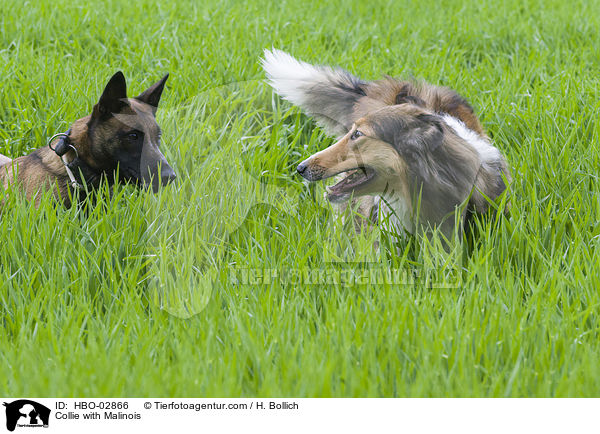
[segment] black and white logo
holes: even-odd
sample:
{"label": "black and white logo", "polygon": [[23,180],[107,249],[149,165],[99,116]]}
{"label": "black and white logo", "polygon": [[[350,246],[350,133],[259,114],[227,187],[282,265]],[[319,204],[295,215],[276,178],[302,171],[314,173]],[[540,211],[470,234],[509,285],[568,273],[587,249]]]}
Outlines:
{"label": "black and white logo", "polygon": [[23,400],[17,400],[10,403],[2,403],[6,408],[6,428],[10,431],[14,431],[16,427],[22,428],[23,427],[29,428],[44,427],[48,427],[51,410],[43,405],[31,400],[21,399]]}

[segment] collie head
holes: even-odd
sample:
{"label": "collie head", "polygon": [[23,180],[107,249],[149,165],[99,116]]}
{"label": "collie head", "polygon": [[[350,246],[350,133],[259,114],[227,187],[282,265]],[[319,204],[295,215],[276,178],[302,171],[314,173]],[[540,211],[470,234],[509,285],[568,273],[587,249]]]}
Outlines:
{"label": "collie head", "polygon": [[381,108],[357,120],[347,133],[333,145],[313,155],[298,166],[297,171],[307,180],[316,181],[343,174],[343,179],[327,189],[327,199],[333,203],[345,202],[353,196],[378,195],[394,203],[401,203],[401,208],[408,211],[411,216],[432,225],[437,225],[456,211],[461,204],[467,203],[474,193],[494,198],[505,188],[499,172],[495,178],[485,177],[481,179],[492,179],[489,183],[497,183],[499,176],[501,188],[495,185],[482,185],[477,180],[482,170],[487,171],[491,167],[484,162],[480,150],[459,133],[441,114],[437,114],[420,105],[410,102]]}

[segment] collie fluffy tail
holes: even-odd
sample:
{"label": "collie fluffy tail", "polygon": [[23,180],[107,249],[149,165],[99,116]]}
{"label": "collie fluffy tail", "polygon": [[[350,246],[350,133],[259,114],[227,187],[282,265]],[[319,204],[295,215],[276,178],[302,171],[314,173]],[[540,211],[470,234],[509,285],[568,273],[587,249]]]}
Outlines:
{"label": "collie fluffy tail", "polygon": [[264,50],[262,65],[266,73],[269,83],[277,93],[285,99],[302,108],[306,113],[315,118],[328,134],[337,135],[343,135],[350,129],[354,120],[353,112],[358,100],[366,95],[363,87],[367,84],[343,69],[324,66],[315,66],[298,60],[281,50]]}

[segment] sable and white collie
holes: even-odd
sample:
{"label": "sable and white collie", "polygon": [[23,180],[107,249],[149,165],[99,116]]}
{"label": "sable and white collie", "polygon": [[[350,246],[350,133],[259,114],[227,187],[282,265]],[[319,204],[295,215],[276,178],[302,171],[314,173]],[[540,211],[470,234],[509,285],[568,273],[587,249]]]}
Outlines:
{"label": "sable and white collie", "polygon": [[359,212],[371,221],[384,219],[395,227],[414,234],[419,227],[438,228],[448,239],[454,233],[456,220],[462,226],[469,217],[476,213],[486,213],[494,200],[498,199],[510,181],[510,173],[505,159],[491,143],[480,122],[467,101],[453,90],[420,82],[411,82],[388,78],[371,82],[364,81],[339,68],[312,65],[298,60],[283,51],[266,49],[262,63],[270,84],[279,95],[298,106],[317,120],[327,133],[339,137],[337,142],[300,163],[296,169],[306,180],[317,181],[343,174],[340,181],[327,189],[327,199],[343,208],[350,198],[359,202]]}

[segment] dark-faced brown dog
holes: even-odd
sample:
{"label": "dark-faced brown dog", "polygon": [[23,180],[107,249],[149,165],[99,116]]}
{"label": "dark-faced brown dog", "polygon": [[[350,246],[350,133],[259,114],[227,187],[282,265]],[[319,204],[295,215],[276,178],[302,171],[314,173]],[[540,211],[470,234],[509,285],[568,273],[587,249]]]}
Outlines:
{"label": "dark-faced brown dog", "polygon": [[134,183],[141,186],[152,186],[154,191],[175,179],[175,173],[159,149],[161,130],[154,118],[168,75],[134,98],[127,98],[126,81],[122,72],[117,72],[109,81],[91,114],[73,122],[68,132],[57,137],[50,145],[38,149],[28,155],[11,160],[7,157],[0,156],[0,180],[6,188],[10,185],[23,189],[28,199],[38,203],[40,191],[51,188],[57,199],[70,207],[74,189],[80,190],[78,198],[83,199],[90,190],[96,188],[104,179],[110,186],[118,181]]}
{"label": "dark-faced brown dog", "polygon": [[[487,212],[491,202],[497,199],[506,188],[510,175],[505,159],[491,143],[468,102],[453,90],[424,83],[402,81],[390,78],[372,82],[364,81],[339,68],[312,65],[302,62],[279,50],[265,51],[263,66],[274,89],[286,99],[300,106],[323,126],[328,133],[339,137],[339,142],[315,154],[298,165],[297,172],[310,182],[338,176],[339,182],[328,189],[327,198],[331,202],[345,207],[349,198],[357,201],[361,215],[372,219],[382,217],[400,233],[404,230],[414,234],[418,227],[439,228],[448,239],[454,234],[456,220],[462,225],[468,216]],[[369,220],[360,217],[357,229]]]}

